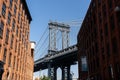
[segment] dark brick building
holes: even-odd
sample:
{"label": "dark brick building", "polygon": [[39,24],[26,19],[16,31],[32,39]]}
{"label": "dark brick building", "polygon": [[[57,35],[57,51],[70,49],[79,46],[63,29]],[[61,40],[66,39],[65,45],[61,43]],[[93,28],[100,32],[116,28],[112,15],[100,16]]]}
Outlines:
{"label": "dark brick building", "polygon": [[[78,46],[79,52],[78,56],[79,68],[79,80],[85,80],[89,78],[91,80],[120,80],[120,0],[91,0],[91,2],[84,20],[80,30],[78,34]],[[85,63],[87,67],[84,71],[84,68],[82,67],[86,67],[81,63]],[[84,61],[81,60],[84,58]]]}

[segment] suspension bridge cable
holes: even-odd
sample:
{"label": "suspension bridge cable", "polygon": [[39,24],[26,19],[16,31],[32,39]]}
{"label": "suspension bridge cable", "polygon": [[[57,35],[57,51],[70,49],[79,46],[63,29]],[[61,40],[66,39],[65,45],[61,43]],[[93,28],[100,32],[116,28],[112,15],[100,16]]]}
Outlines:
{"label": "suspension bridge cable", "polygon": [[62,23],[68,23],[75,22],[79,22],[83,21],[83,19],[79,19],[77,20],[78,19],[75,20],[65,21]]}
{"label": "suspension bridge cable", "polygon": [[[46,54],[44,54],[46,50],[48,50],[49,45],[48,44],[46,48],[44,48],[44,49],[42,53],[42,54],[39,55],[39,58],[44,55]],[[41,47],[40,46],[38,50],[36,53],[37,54],[40,50],[41,49],[43,48],[40,48],[43,47],[44,44],[45,44],[45,42],[41,44],[43,45]],[[47,41],[47,39],[49,35],[48,35],[44,41],[46,41]],[[57,40],[57,41],[60,40],[61,35]],[[59,32],[58,30],[57,34]],[[46,53],[47,53],[47,52],[46,51]]]}
{"label": "suspension bridge cable", "polygon": [[43,49],[42,48],[45,44],[49,36],[48,34],[47,36],[39,48],[35,51],[35,55],[41,50],[39,49]]}
{"label": "suspension bridge cable", "polygon": [[69,23],[64,23],[67,24],[70,26],[74,26],[83,24],[81,23],[83,22],[71,22]]}
{"label": "suspension bridge cable", "polygon": [[[48,46],[43,50],[42,54],[39,55],[39,58],[43,56],[44,55],[46,54],[44,54],[47,49],[48,51]],[[46,53],[47,53],[47,52],[46,51]]]}
{"label": "suspension bridge cable", "polygon": [[35,49],[37,48],[44,35],[47,33],[48,25],[45,30],[37,43]]}
{"label": "suspension bridge cable", "polygon": [[43,57],[43,55],[46,55],[44,54],[45,52],[48,48],[48,45],[47,47],[43,49],[44,50],[40,52],[43,52],[41,54],[37,54],[37,56],[34,56],[36,60],[37,60]]}
{"label": "suspension bridge cable", "polygon": [[61,23],[71,25],[69,26],[73,25],[75,26],[76,25],[81,25],[83,21],[83,19],[79,19],[81,20],[74,20],[61,22]]}

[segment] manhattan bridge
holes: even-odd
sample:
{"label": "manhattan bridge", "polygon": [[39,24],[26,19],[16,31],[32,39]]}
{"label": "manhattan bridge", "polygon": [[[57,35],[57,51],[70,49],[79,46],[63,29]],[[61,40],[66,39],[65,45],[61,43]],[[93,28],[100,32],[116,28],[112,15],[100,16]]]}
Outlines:
{"label": "manhattan bridge", "polygon": [[[70,27],[72,26],[62,23],[54,22],[50,21],[48,24],[49,33],[48,38],[49,36],[48,43],[48,48],[49,49],[45,48],[45,51],[47,51],[47,54],[34,61],[34,72],[36,72],[42,70],[48,69],[48,77],[52,78],[50,79],[53,80],[57,80],[57,69],[60,68],[62,72],[62,80],[72,80],[71,77],[70,69],[71,65],[73,65],[77,64],[77,53],[78,51],[77,44],[75,44],[71,46],[70,45]],[[57,47],[58,43],[57,40],[58,40],[61,39],[60,44],[61,44],[61,48],[62,49],[58,50],[58,45]],[[38,48],[35,54],[35,55],[39,53],[39,49]],[[40,40],[44,37],[44,35],[46,32],[46,30],[43,34],[43,35]],[[40,41],[37,43],[39,44]],[[42,46],[44,44],[43,42]],[[77,23],[80,24],[82,23]],[[57,37],[60,36],[59,38]],[[37,44],[36,47],[38,46]]]}

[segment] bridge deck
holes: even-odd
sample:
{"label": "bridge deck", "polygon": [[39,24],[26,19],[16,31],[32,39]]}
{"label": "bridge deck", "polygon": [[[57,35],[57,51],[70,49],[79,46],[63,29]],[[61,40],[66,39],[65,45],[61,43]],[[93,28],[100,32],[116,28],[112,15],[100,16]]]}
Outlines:
{"label": "bridge deck", "polygon": [[51,67],[59,67],[65,65],[70,65],[75,64],[75,63],[77,60],[77,52],[78,50],[76,45],[75,45],[73,46],[72,46],[68,48],[58,51],[54,54],[50,55],[48,55],[36,61],[35,60],[34,72],[39,71],[41,68],[41,70],[45,69],[49,68],[47,67],[49,62],[51,62]]}

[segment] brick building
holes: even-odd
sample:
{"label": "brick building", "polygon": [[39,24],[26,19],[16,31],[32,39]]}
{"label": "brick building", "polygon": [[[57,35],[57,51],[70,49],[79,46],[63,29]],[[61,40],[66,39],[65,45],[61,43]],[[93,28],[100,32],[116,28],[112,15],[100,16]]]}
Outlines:
{"label": "brick building", "polygon": [[[79,80],[84,80],[88,79],[93,80],[120,80],[120,0],[91,0],[91,2],[85,17],[80,30],[78,34],[78,46],[79,52],[78,56],[79,70]],[[86,66],[83,65],[85,64]],[[83,60],[85,61],[82,61]],[[84,69],[85,68],[87,69]]]}
{"label": "brick building", "polygon": [[31,52],[31,45],[29,39],[30,23],[32,19],[30,14],[25,0],[0,0],[0,61],[3,61],[5,63],[4,66],[4,72],[2,78],[2,80],[32,80],[33,76],[33,54]]}

